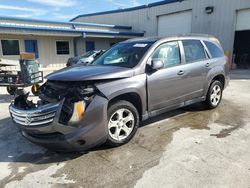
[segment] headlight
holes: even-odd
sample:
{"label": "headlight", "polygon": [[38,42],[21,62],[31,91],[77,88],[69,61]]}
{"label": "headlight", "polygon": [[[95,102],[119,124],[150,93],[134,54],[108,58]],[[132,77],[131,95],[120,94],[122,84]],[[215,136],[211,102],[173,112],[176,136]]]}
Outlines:
{"label": "headlight", "polygon": [[84,101],[80,101],[75,103],[74,102],[73,113],[70,120],[69,119],[69,124],[73,124],[78,122],[83,118],[85,110],[86,104]]}
{"label": "headlight", "polygon": [[65,97],[64,103],[62,107],[61,113],[59,118],[59,122],[65,125],[73,125],[81,121],[84,116],[84,114],[85,110],[90,103],[94,97],[97,91],[97,90],[94,85],[91,85],[87,86],[81,86],[77,87],[73,90],[70,91]]}

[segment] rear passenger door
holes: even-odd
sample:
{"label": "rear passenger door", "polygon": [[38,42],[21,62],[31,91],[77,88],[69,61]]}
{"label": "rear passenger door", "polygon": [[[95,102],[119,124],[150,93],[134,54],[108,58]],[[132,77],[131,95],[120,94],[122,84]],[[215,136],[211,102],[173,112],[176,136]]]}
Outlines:
{"label": "rear passenger door", "polygon": [[182,46],[184,53],[185,65],[183,65],[183,70],[185,70],[184,74],[183,75],[183,79],[185,80],[185,84],[183,84],[183,90],[185,94],[185,101],[187,101],[196,98],[202,97],[204,94],[206,79],[207,74],[210,68],[210,61],[208,57],[208,55],[203,44],[200,40],[182,40]]}

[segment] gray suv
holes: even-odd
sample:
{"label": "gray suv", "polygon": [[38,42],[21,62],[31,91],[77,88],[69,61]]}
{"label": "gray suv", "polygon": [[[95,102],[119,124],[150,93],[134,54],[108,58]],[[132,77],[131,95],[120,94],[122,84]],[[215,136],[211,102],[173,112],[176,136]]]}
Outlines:
{"label": "gray suv", "polygon": [[141,121],[164,112],[189,105],[198,102],[203,102],[210,109],[216,108],[220,104],[222,97],[222,93],[228,83],[228,64],[219,41],[215,37],[199,35],[195,36],[179,36],[164,38],[142,38],[127,40],[116,45],[104,53],[89,66],[78,65],[63,69],[47,76],[47,82],[39,89],[39,100],[35,103],[28,99],[28,94],[19,95],[9,107],[11,117],[26,138],[35,143],[60,151],[73,151],[86,150],[104,142],[112,146],[118,146],[128,142],[134,136]]}

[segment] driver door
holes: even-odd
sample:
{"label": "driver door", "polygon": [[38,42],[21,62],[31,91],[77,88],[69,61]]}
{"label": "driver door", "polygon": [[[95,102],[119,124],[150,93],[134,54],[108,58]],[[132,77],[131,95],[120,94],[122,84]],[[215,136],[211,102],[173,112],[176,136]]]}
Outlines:
{"label": "driver door", "polygon": [[151,71],[147,73],[148,88],[148,105],[149,111],[157,110],[168,107],[170,108],[181,104],[184,100],[184,96],[185,94],[183,90],[183,78],[184,70],[182,70],[183,66],[181,59],[181,54],[178,41],[174,41],[170,42],[164,43],[157,47],[151,56],[150,60],[161,60],[164,64],[164,68],[156,71]]}

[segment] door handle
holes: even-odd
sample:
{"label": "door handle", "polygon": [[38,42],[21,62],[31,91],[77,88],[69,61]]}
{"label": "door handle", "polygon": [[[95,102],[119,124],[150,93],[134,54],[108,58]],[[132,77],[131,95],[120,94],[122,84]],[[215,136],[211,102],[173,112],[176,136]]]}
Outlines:
{"label": "door handle", "polygon": [[184,73],[183,69],[182,71],[181,69],[178,73],[178,75],[183,75]]}
{"label": "door handle", "polygon": [[206,63],[206,65],[204,66],[209,67],[210,65],[210,63]]}

